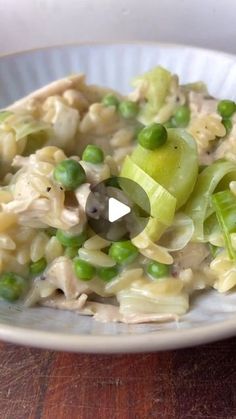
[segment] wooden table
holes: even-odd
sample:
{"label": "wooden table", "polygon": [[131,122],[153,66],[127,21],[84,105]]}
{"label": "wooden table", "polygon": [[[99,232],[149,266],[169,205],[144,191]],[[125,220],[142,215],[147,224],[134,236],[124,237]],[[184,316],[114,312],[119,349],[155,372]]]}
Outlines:
{"label": "wooden table", "polygon": [[198,418],[236,418],[236,338],[221,342],[190,349],[159,353],[134,355],[90,355],[52,352],[17,346],[10,344],[0,343],[0,357],[1,361],[0,376],[0,419],[7,419],[101,419],[105,419]]}

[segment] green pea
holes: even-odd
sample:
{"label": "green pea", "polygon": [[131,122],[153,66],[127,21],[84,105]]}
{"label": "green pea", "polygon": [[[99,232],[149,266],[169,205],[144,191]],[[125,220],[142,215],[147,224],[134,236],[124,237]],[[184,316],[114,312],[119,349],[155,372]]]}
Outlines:
{"label": "green pea", "polygon": [[119,271],[117,266],[113,266],[115,267],[106,267],[98,268],[97,271],[98,276],[103,280],[103,281],[108,282],[112,279],[117,276]]}
{"label": "green pea", "polygon": [[136,102],[125,100],[127,101],[122,101],[119,106],[119,110],[122,116],[126,119],[128,119],[136,117],[139,111],[139,108],[137,103]]}
{"label": "green pea", "polygon": [[14,273],[10,272],[7,272],[0,275],[0,298],[1,298],[10,302],[17,300],[23,295],[26,290],[26,280],[22,277]]}
{"label": "green pea", "polygon": [[86,174],[83,168],[80,164],[80,163],[72,159],[68,159],[59,163],[55,168],[53,174],[55,180],[59,183],[67,190],[73,190],[77,188],[79,186],[86,181]]}
{"label": "green pea", "polygon": [[56,235],[56,236],[58,240],[63,246],[68,247],[73,247],[80,248],[87,238],[87,234],[84,232],[81,233],[77,235],[72,235],[74,234],[70,233],[67,231],[59,230],[58,228]]}
{"label": "green pea", "polygon": [[178,107],[173,116],[171,119],[171,122],[172,126],[178,127],[182,127],[182,128],[186,127],[189,123],[190,119],[190,110],[188,106],[184,105]]}
{"label": "green pea", "polygon": [[131,243],[133,242],[126,240],[128,241],[122,241],[116,242],[111,245],[109,250],[109,254],[114,261],[119,264],[127,264],[132,262],[135,260],[139,253],[137,248]]}
{"label": "green pea", "polygon": [[76,247],[66,247],[64,255],[71,259],[72,259],[78,255],[78,248]]}
{"label": "green pea", "polygon": [[111,93],[112,94],[108,94],[105,96],[104,97],[102,101],[102,104],[107,107],[112,106],[116,107],[117,109],[119,105],[119,101],[118,99],[115,95]]}
{"label": "green pea", "polygon": [[45,258],[41,258],[40,260],[31,263],[29,269],[30,273],[32,276],[36,276],[41,273],[46,269],[47,263],[47,262]]}
{"label": "green pea", "polygon": [[138,141],[141,146],[145,148],[150,150],[154,150],[158,148],[164,144],[167,140],[167,132],[166,128],[162,125],[157,123],[152,123],[151,125],[147,126],[141,130],[138,136]]}
{"label": "green pea", "polygon": [[223,100],[219,101],[217,108],[218,113],[224,118],[230,118],[236,110],[236,105],[233,101],[229,100]]}
{"label": "green pea", "polygon": [[150,262],[147,266],[147,273],[151,276],[158,279],[164,277],[168,276],[170,272],[170,266],[154,261],[152,262]]}
{"label": "green pea", "polygon": [[83,260],[78,257],[74,259],[74,270],[77,277],[82,280],[87,281],[92,279],[96,272],[95,268],[89,263]]}
{"label": "green pea", "polygon": [[232,123],[230,119],[223,119],[222,122],[226,130],[226,135],[228,135],[232,128]]}
{"label": "green pea", "polygon": [[85,149],[82,155],[82,160],[95,164],[98,164],[103,162],[104,160],[104,154],[101,148],[95,145],[88,145]]}

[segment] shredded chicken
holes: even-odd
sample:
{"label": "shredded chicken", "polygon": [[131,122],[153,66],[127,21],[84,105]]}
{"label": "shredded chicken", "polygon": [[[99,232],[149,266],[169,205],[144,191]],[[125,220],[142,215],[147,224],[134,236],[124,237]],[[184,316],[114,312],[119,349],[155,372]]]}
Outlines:
{"label": "shredded chicken", "polygon": [[199,93],[192,91],[190,91],[188,97],[189,101],[189,105],[192,113],[195,115],[200,113],[205,114],[209,114],[216,113],[218,101],[216,99],[212,98],[206,98],[206,94],[204,93]]}
{"label": "shredded chicken", "polygon": [[179,316],[172,314],[160,314],[156,313],[150,314],[134,314],[124,315],[119,312],[119,307],[109,304],[105,304],[97,302],[91,301],[84,301],[84,297],[81,304],[81,296],[76,300],[71,301],[67,300],[62,296],[57,296],[59,297],[49,298],[43,301],[41,305],[53,308],[75,311],[79,314],[93,316],[94,319],[100,322],[106,323],[109,322],[119,322],[129,324],[135,324],[148,322],[157,322],[178,321]]}
{"label": "shredded chicken", "polygon": [[[178,126],[177,110],[184,105],[186,113],[186,130],[196,141],[200,166],[222,158],[236,162],[236,112],[226,123],[217,107],[218,101],[210,97],[200,83],[191,92],[191,85],[180,85],[177,76],[169,74],[166,81],[163,75],[163,90],[152,86],[152,80],[140,80],[136,89],[128,98],[135,102],[137,109],[131,117],[123,112],[119,102],[128,99],[116,92],[115,106],[106,106],[103,97],[112,90],[86,85],[84,75],[73,75],[51,83],[9,106],[7,110],[15,112],[2,113],[0,124],[0,152],[3,171],[1,175],[3,179],[0,195],[0,272],[17,272],[25,278],[32,269],[31,263],[44,263],[43,271],[32,279],[31,288],[25,300],[26,307],[36,304],[59,309],[70,310],[83,315],[88,315],[101,322],[120,322],[129,324],[178,320],[178,316],[186,313],[189,307],[189,297],[194,291],[214,287],[221,292],[226,292],[236,285],[235,265],[224,253],[219,253],[213,261],[207,243],[192,243],[195,222],[194,216],[188,217],[178,211],[178,196],[173,183],[173,191],[166,187],[176,198],[171,216],[164,205],[162,212],[156,206],[154,215],[158,222],[156,229],[151,223],[138,235],[131,238],[127,236],[130,222],[114,224],[105,240],[93,235],[91,223],[87,223],[89,217],[99,220],[107,212],[109,196],[122,201],[119,188],[114,196],[100,183],[112,176],[119,176],[124,159],[128,154],[136,161],[132,153],[139,141],[138,130],[144,125],[154,122]],[[55,169],[66,159],[72,159],[75,166],[81,165],[86,174],[86,184],[76,180],[75,189],[67,184]],[[136,259],[124,265],[117,263],[111,243],[127,237],[138,250]],[[83,152],[88,143],[101,147],[104,154],[104,161],[96,164],[84,160]],[[221,247],[225,247],[218,225],[213,228],[210,243]],[[148,162],[145,161],[144,189],[150,185],[149,199],[156,187],[149,179]],[[166,264],[160,279],[154,270],[160,267],[154,262]],[[84,265],[88,267],[87,281],[79,280]],[[93,192],[93,186],[101,185],[100,195]],[[68,236],[68,248],[64,243],[59,234]],[[236,193],[236,182],[230,182],[231,192]],[[232,246],[236,244],[236,234],[231,236]],[[157,197],[165,200],[165,193],[159,195],[159,187]],[[206,214],[211,216],[210,202]],[[141,218],[145,216],[137,210],[137,216]],[[132,202],[127,201],[127,205],[132,208]],[[66,175],[73,177],[73,172]]]}
{"label": "shredded chicken", "polygon": [[174,269],[177,273],[181,270],[184,270],[190,268],[193,270],[197,270],[203,261],[208,257],[210,253],[208,248],[206,244],[200,243],[188,243],[183,249],[178,251],[173,254],[174,260]]}
{"label": "shredded chicken", "polygon": [[73,269],[72,261],[65,257],[60,257],[55,259],[46,271],[45,274],[48,282],[53,285],[57,288],[63,291],[64,294],[67,299],[73,299],[77,298],[80,294],[85,292],[88,288],[86,282],[80,281],[75,275]]}
{"label": "shredded chicken", "polygon": [[10,110],[14,110],[21,109],[26,107],[27,103],[33,99],[40,102],[44,101],[47,97],[62,94],[65,90],[73,88],[77,88],[81,86],[84,82],[84,74],[73,75],[73,76],[58,80],[40,88],[27,96],[15,102],[6,109]]}

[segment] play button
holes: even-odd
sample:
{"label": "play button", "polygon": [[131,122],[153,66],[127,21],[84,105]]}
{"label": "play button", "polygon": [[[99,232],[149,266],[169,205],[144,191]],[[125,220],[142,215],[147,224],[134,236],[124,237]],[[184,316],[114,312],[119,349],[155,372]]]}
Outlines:
{"label": "play button", "polygon": [[127,205],[114,198],[109,198],[108,203],[108,218],[109,222],[113,222],[118,220],[120,219],[131,212],[131,208]]}
{"label": "play button", "polygon": [[86,202],[86,207],[85,209],[89,226],[94,232],[107,240],[114,241],[133,238],[143,230],[149,221],[150,211],[150,205],[148,197],[145,191],[137,183],[126,178],[117,177],[113,177],[92,187]]}

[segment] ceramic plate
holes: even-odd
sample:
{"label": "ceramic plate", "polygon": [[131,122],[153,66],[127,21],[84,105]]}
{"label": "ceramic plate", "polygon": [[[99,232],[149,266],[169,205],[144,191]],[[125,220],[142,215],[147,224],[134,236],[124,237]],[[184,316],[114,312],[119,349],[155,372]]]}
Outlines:
{"label": "ceramic plate", "polygon": [[[93,44],[56,47],[0,57],[0,108],[4,107],[19,98],[51,81],[72,73],[81,72],[86,73],[88,82],[95,83],[117,89],[125,93],[129,91],[129,82],[135,76],[157,65],[162,65],[179,74],[182,82],[201,80],[206,82],[212,95],[236,99],[236,57],[228,54],[183,46],[173,45],[135,43],[137,44]],[[197,294],[191,302],[190,312],[181,318],[179,322],[159,324],[128,325],[99,323],[88,317],[80,316],[74,313],[38,307],[26,309],[19,305],[0,304],[0,338],[12,342],[46,348],[83,352],[128,352],[151,351],[184,347],[212,341],[236,334],[236,292],[226,296],[212,291]]]}

